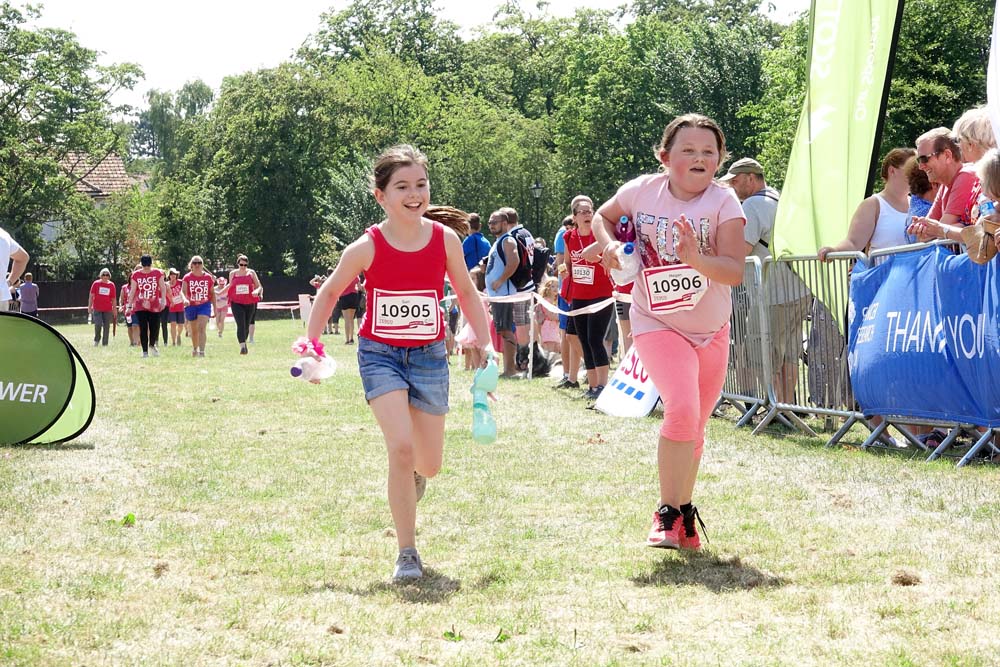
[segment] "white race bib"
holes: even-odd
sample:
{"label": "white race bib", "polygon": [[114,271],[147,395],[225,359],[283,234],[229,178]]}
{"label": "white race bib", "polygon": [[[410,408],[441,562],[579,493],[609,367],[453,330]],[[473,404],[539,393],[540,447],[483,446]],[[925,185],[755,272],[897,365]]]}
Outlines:
{"label": "white race bib", "polygon": [[103,296],[110,296],[111,290],[110,292],[110,287],[103,287],[99,286],[98,289],[98,295]]}
{"label": "white race bib", "polygon": [[179,295],[177,296],[172,297],[172,303],[175,304],[179,304],[183,302],[183,297]]}
{"label": "white race bib", "polygon": [[372,325],[372,333],[378,337],[411,340],[436,340],[440,332],[440,320],[437,295],[433,290],[399,291],[388,291],[375,288],[373,292],[373,301],[371,309]]}
{"label": "white race bib", "polygon": [[667,313],[688,311],[694,308],[704,295],[709,285],[708,279],[687,264],[678,264],[668,266],[644,269],[643,276],[649,300],[650,310],[655,313]]}
{"label": "white race bib", "polygon": [[250,286],[247,284],[240,284],[236,286],[236,294],[241,295],[246,295],[250,293]]}
{"label": "white race bib", "polygon": [[583,264],[573,264],[572,269],[573,282],[585,285],[594,285],[595,270],[594,266]]}

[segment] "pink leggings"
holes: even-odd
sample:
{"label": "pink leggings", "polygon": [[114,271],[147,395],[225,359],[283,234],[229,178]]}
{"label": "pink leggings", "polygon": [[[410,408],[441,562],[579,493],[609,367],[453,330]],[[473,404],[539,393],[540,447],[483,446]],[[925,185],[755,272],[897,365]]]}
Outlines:
{"label": "pink leggings", "polygon": [[643,366],[659,392],[664,406],[664,418],[660,430],[661,437],[674,441],[695,443],[695,456],[700,456],[703,448],[705,427],[719,397],[725,380],[729,350],[729,327],[727,324],[705,346],[695,349],[690,342],[677,333],[669,330],[652,331],[636,336],[634,343]]}

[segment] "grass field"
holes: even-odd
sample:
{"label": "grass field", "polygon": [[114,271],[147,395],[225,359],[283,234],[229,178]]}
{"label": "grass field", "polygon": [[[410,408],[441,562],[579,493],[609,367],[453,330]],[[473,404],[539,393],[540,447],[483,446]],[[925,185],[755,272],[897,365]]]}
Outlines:
{"label": "grass field", "polygon": [[98,413],[88,432],[72,443],[49,447],[0,447],[0,665],[794,665],[995,665],[1000,663],[1000,525],[1000,470],[875,455],[847,448],[826,451],[820,441],[792,435],[754,437],[725,420],[713,419],[696,497],[712,541],[696,555],[647,549],[641,546],[656,502],[655,419],[624,421],[596,414],[542,380],[505,382],[495,409],[501,438],[489,447],[471,441],[470,375],[455,360],[444,467],[418,508],[418,545],[429,575],[418,585],[389,584],[396,548],[385,493],[385,457],[378,429],[365,405],[352,349],[330,339],[341,370],[320,388],[289,379],[290,342],[301,331],[287,321],[261,322],[250,356],[240,357],[231,328],[223,341],[210,332],[206,359],[192,359],[188,347],[163,349],[161,358],[142,359],[119,337],[109,349],[92,348],[87,326],[61,328],[87,361],[97,387]]}

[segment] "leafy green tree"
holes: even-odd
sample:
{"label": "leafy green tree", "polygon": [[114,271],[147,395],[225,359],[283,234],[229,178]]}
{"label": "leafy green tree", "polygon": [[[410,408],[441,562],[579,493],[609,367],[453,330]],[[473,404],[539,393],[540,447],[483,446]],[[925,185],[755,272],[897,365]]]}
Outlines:
{"label": "leafy green tree", "polygon": [[22,11],[5,1],[0,4],[0,225],[13,234],[31,252],[37,248],[40,225],[45,220],[59,218],[72,199],[76,179],[64,166],[67,157],[74,153],[87,155],[96,161],[124,148],[120,130],[116,131],[114,116],[128,111],[127,107],[112,106],[108,101],[115,92],[124,88],[131,89],[142,75],[137,65],[125,64],[105,66],[98,64],[96,51],[82,47],[71,32],[50,28],[28,29],[24,24],[40,15],[30,6]]}
{"label": "leafy green tree", "polygon": [[461,59],[461,38],[456,24],[439,18],[435,0],[353,0],[347,8],[322,14],[322,26],[307,41],[299,53],[299,58],[310,65],[333,66],[343,61],[362,58],[374,52],[386,52],[406,62],[415,63],[429,75],[456,70]]}

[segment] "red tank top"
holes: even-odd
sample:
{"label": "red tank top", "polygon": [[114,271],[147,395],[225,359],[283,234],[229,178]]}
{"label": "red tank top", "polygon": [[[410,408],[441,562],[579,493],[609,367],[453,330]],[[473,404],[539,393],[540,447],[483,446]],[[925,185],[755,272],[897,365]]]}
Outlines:
{"label": "red tank top", "polygon": [[571,299],[589,299],[606,298],[611,296],[613,287],[609,277],[601,263],[592,263],[583,259],[582,254],[584,249],[594,241],[593,235],[581,236],[579,230],[575,229],[565,235],[567,266],[571,283],[569,292]]}
{"label": "red tank top", "polygon": [[417,347],[441,340],[445,337],[443,314],[439,306],[443,294],[444,278],[446,270],[446,255],[443,226],[435,221],[430,241],[424,248],[413,252],[400,251],[389,244],[376,224],[366,229],[376,247],[371,267],[365,271],[365,287],[367,298],[367,307],[359,332],[359,336],[397,347]]}
{"label": "red tank top", "polygon": [[250,305],[255,303],[255,298],[252,293],[255,288],[253,278],[251,274],[248,273],[242,276],[235,274],[232,279],[229,294],[231,302],[244,305]]}

